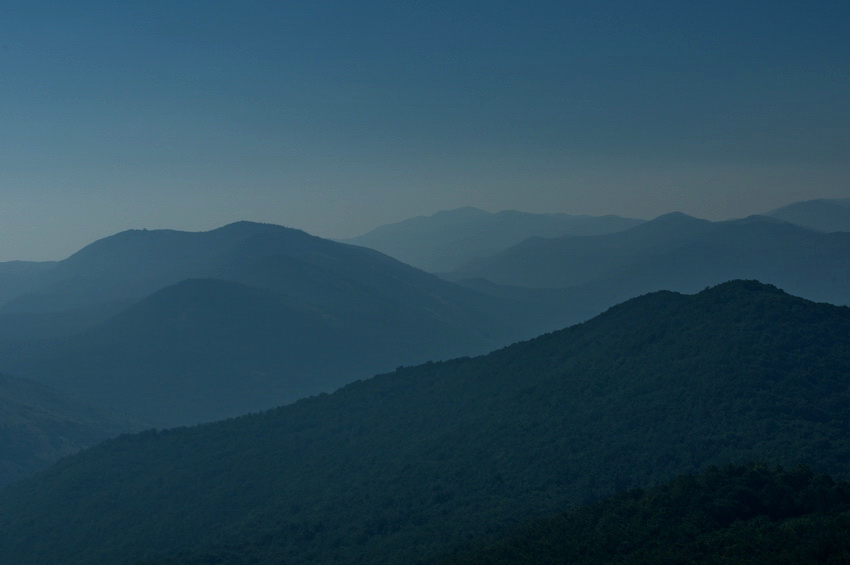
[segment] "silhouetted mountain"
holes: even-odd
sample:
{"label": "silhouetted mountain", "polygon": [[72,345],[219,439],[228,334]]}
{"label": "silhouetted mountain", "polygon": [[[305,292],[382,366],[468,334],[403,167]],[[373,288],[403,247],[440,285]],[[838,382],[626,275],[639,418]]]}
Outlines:
{"label": "silhouetted mountain", "polygon": [[17,295],[0,308],[0,313],[68,312],[78,309],[100,308],[103,320],[106,312],[117,313],[132,303],[162,288],[190,278],[215,278],[283,291],[297,299],[327,300],[326,289],[342,295],[353,285],[360,292],[368,286],[373,294],[387,294],[398,300],[414,299],[413,295],[425,292],[431,299],[430,308],[439,316],[451,316],[452,300],[460,297],[477,307],[492,308],[493,300],[451,285],[372,250],[338,243],[312,236],[302,231],[269,224],[239,222],[208,232],[182,232],[170,230],[130,230],[95,242],[67,259],[45,267],[26,279],[27,293]]}
{"label": "silhouetted mountain", "polygon": [[787,470],[756,465],[728,465],[721,469],[714,467],[697,476],[687,475],[646,491],[634,490],[605,501],[526,525],[502,539],[459,556],[441,561],[442,565],[531,565],[562,563],[574,565],[597,565],[601,563],[656,565],[661,563],[676,564],[759,563],[763,564],[850,563],[850,482],[836,482],[827,475],[819,475],[804,467]]}
{"label": "silhouetted mountain", "polygon": [[533,236],[553,237],[568,235],[593,235],[625,230],[644,221],[611,215],[598,217],[583,215],[555,214],[537,214],[514,211],[505,211],[490,213],[475,208],[467,207],[454,210],[440,212],[426,217],[422,216],[379,227],[363,235],[343,241],[348,243],[370,247],[428,272],[442,272],[451,271],[475,258],[491,255]]}
{"label": "silhouetted mountain", "polygon": [[711,223],[678,213],[671,213],[625,231],[597,236],[545,238],[540,237],[530,238],[515,246],[489,257],[477,259],[451,273],[451,279],[484,277],[497,284],[535,287],[568,287],[596,280],[615,270],[658,254],[667,253],[711,230]]}
{"label": "silhouetted mountain", "polygon": [[787,465],[802,463],[840,478],[850,477],[850,309],[802,300],[753,281],[735,281],[689,296],[663,291],[630,300],[585,323],[481,356],[400,369],[265,413],[197,427],[118,438],[64,460],[42,474],[0,492],[0,546],[8,563],[270,563],[425,563],[456,546],[521,522],[636,486],[649,486],[715,464],[752,460]]}
{"label": "silhouetted mountain", "polygon": [[[850,233],[820,233],[762,216],[722,222],[709,222],[678,214],[669,214],[626,231],[602,236],[532,239],[496,255],[470,263],[466,268],[451,274],[453,280],[473,279],[467,286],[498,296],[519,296],[520,292],[509,286],[560,287],[542,292],[523,291],[527,296],[538,295],[537,302],[551,301],[577,317],[565,321],[584,319],[632,296],[661,289],[689,292],[736,278],[751,278],[775,284],[806,298],[838,304],[850,304]],[[483,284],[481,278],[496,284]]]}
{"label": "silhouetted mountain", "polygon": [[47,466],[62,457],[121,433],[141,430],[143,426],[140,421],[98,410],[64,394],[34,382],[0,374],[0,487],[21,479]]}
{"label": "silhouetted mountain", "polygon": [[[507,304],[427,274],[373,250],[336,243],[277,226],[241,223],[203,234],[176,232],[128,232],[93,244],[63,263],[59,281],[80,280],[78,300],[91,303],[100,295],[116,299],[195,272],[207,272],[221,279],[186,279],[159,290],[123,312],[84,331],[53,340],[8,341],[0,346],[0,368],[69,391],[95,404],[132,413],[161,424],[177,425],[224,418],[279,405],[402,365],[487,351],[540,331],[545,309]],[[40,313],[47,320],[62,313]],[[8,312],[0,321],[16,316]]]}
{"label": "silhouetted mountain", "polygon": [[63,261],[56,262],[52,268],[30,278],[30,291],[8,301],[3,307],[4,312],[55,312],[111,302],[120,304],[119,310],[130,301],[138,300],[161,288],[188,278],[212,277],[232,259],[236,250],[242,248],[253,239],[274,238],[281,244],[277,252],[285,252],[298,247],[296,242],[321,241],[302,232],[274,225],[239,222],[209,232],[186,232],[171,230],[129,230],[94,242]]}
{"label": "silhouetted mountain", "polygon": [[843,199],[818,199],[793,203],[770,212],[765,215],[786,221],[807,228],[825,232],[850,232],[850,198]]}

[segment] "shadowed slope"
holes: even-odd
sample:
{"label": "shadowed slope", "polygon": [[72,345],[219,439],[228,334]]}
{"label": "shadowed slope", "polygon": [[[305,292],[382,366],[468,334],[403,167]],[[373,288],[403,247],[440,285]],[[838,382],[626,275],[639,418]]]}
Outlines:
{"label": "shadowed slope", "polygon": [[736,281],[690,296],[661,291],[626,302],[583,324],[475,358],[405,368],[266,413],[199,427],[116,439],[63,462],[38,477],[0,493],[0,545],[14,562],[117,563],[169,558],[168,563],[259,562],[316,563],[410,563],[442,553],[454,545],[536,515],[549,513],[632,486],[645,486],[727,461],[756,460],[785,464],[806,463],[840,477],[850,476],[850,433],[846,416],[850,406],[850,309],[812,303],[755,282]]}
{"label": "shadowed slope", "polygon": [[102,412],[66,395],[37,383],[0,374],[0,486],[19,480],[49,465],[61,457],[71,454],[120,433],[138,431],[144,427],[141,422],[117,414]]}
{"label": "shadowed slope", "polygon": [[572,565],[625,564],[629,565],[747,563],[769,564],[826,563],[838,565],[850,561],[850,484],[845,481],[837,483],[827,475],[817,475],[805,467],[769,469],[759,465],[729,465],[722,468],[713,467],[697,476],[681,476],[666,484],[647,490],[634,490],[596,504],[528,524],[500,540],[463,555],[441,561],[441,565],[536,565],[544,563],[568,563]]}

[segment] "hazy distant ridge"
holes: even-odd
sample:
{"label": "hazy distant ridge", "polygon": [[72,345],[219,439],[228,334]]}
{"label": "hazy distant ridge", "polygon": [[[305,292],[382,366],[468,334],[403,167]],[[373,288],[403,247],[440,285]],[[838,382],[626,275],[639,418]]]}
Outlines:
{"label": "hazy distant ridge", "polygon": [[758,216],[721,222],[710,222],[674,212],[622,232],[596,236],[549,238],[533,238],[500,253],[471,262],[446,276],[454,280],[481,278],[498,284],[542,288],[563,288],[580,302],[592,301],[599,304],[600,310],[635,295],[659,289],[694,292],[707,286],[738,278],[756,279],[783,287],[796,294],[810,299],[841,304],[850,304],[850,232],[828,233],[817,232],[770,217]]}
{"label": "hazy distant ridge", "polygon": [[767,213],[766,215],[805,227],[825,232],[835,232],[839,231],[850,232],[850,198],[842,199],[819,199],[792,203]]}
{"label": "hazy distant ridge", "polygon": [[430,272],[450,271],[471,260],[498,252],[533,236],[552,237],[570,235],[591,235],[620,231],[639,224],[644,221],[612,215],[601,216],[573,215],[563,213],[537,214],[510,210],[492,213],[469,207],[435,213],[430,216],[421,216],[379,227],[363,235],[343,241],[376,249],[411,265]]}
{"label": "hazy distant ridge", "polygon": [[[482,352],[540,332],[539,313],[470,290],[418,270],[371,249],[337,243],[279,226],[241,222],[205,233],[132,230],[93,243],[66,260],[32,276],[33,284],[40,289],[9,302],[9,308],[48,310],[63,308],[106,308],[106,318],[99,325],[56,339],[0,342],[0,369],[69,391],[97,404],[130,412],[162,424],[182,424],[228,417],[278,405],[401,365]],[[26,314],[9,312],[5,319]],[[109,304],[117,306],[110,318]]]}

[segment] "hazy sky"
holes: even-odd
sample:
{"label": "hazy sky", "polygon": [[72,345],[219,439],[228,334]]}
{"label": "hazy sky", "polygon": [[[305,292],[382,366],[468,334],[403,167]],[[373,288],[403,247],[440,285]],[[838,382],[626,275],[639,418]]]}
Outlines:
{"label": "hazy sky", "polygon": [[211,229],[241,219],[279,223],[327,237],[353,236],[384,223],[466,205],[494,211],[506,209],[652,217],[675,209],[713,220],[762,212],[799,199],[850,196],[850,8],[847,1],[510,1],[346,1],[58,0],[1,3],[0,30],[0,259],[59,259],[98,238],[129,228]]}

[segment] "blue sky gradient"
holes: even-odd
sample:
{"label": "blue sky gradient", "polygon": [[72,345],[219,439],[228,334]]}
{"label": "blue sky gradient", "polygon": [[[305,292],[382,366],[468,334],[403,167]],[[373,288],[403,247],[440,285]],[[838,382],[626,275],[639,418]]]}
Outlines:
{"label": "blue sky gradient", "polygon": [[525,2],[252,1],[5,2],[0,24],[0,259],[58,260],[97,238],[130,228],[210,229],[240,219],[279,223],[327,237],[346,237],[407,217],[468,205],[494,211],[504,209],[650,217],[676,210],[715,220],[763,212],[799,199],[850,196],[850,51],[847,46],[850,12],[846,2],[665,1]]}

